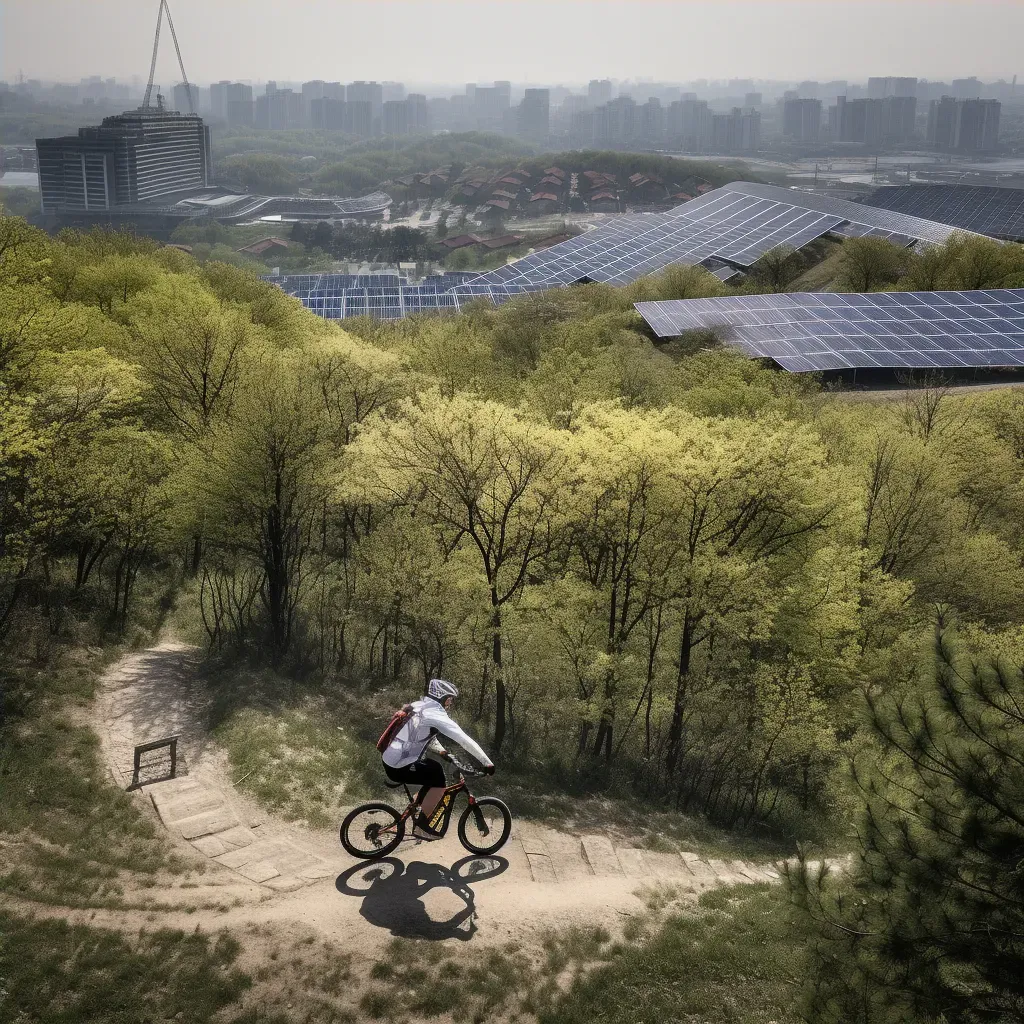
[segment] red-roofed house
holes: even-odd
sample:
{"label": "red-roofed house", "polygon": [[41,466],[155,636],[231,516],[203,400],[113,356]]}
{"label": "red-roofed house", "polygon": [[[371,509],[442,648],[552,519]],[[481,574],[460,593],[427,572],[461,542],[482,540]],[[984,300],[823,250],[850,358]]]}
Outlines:
{"label": "red-roofed house", "polygon": [[450,251],[479,243],[481,240],[478,235],[470,234],[466,234],[444,239],[438,244]]}
{"label": "red-roofed house", "polygon": [[495,250],[513,246],[522,241],[524,236],[516,234],[508,234],[494,238],[488,238],[480,239],[480,245],[489,250]]}
{"label": "red-roofed house", "polygon": [[286,252],[290,246],[289,241],[276,237],[267,237],[235,250],[238,252],[257,257],[269,256]]}
{"label": "red-roofed house", "polygon": [[590,197],[588,201],[589,208],[593,212],[618,212],[619,208],[619,203],[615,192],[608,190],[596,190]]}
{"label": "red-roofed house", "polygon": [[561,233],[549,236],[539,240],[532,245],[535,250],[544,249],[568,240],[574,236],[567,233]]}
{"label": "red-roofed house", "polygon": [[558,196],[549,192],[537,192],[532,195],[529,202],[529,208],[531,212],[543,214],[556,212],[560,205],[560,201]]}

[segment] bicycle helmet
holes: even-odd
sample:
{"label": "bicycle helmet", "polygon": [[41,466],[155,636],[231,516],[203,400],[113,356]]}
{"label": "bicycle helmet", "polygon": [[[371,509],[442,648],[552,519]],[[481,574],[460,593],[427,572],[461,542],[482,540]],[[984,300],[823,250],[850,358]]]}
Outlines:
{"label": "bicycle helmet", "polygon": [[438,701],[442,703],[449,697],[458,697],[460,691],[453,684],[443,679],[436,678],[430,680],[428,688],[428,695]]}

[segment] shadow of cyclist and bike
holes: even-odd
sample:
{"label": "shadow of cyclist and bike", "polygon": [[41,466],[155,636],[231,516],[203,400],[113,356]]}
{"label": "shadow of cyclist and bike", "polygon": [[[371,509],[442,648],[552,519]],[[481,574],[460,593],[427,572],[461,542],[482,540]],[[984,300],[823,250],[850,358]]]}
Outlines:
{"label": "shadow of cyclist and bike", "polygon": [[[394,936],[412,938],[469,940],[477,930],[475,899],[471,884],[501,875],[510,865],[504,857],[492,856],[467,856],[447,868],[441,864],[416,861],[405,864],[396,858],[388,857],[356,865],[338,876],[335,887],[342,894],[362,898],[360,914],[369,924],[386,929]],[[462,906],[446,918],[437,921],[430,914],[423,897],[436,890],[451,892],[462,901]]]}

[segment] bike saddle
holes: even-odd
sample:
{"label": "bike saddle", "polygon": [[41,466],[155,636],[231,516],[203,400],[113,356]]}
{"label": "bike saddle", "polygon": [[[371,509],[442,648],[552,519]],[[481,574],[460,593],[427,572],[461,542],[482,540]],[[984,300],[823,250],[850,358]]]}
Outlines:
{"label": "bike saddle", "polygon": [[396,789],[404,785],[400,782],[393,781],[389,779],[385,779],[385,786],[390,789]]}

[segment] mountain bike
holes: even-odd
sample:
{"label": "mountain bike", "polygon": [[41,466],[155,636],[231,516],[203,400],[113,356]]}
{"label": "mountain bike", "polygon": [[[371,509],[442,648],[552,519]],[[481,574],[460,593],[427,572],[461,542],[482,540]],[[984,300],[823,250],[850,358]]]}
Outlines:
{"label": "mountain bike", "polygon": [[[468,798],[468,804],[458,821],[458,835],[461,843],[471,853],[482,855],[492,854],[502,847],[509,837],[512,823],[510,810],[504,802],[494,797],[475,797],[469,790],[466,777],[481,777],[484,773],[450,758],[457,771],[457,780],[446,788],[437,809],[443,814],[439,838],[447,833],[456,795],[464,791]],[[387,782],[390,788],[404,787],[409,803],[401,812],[385,802],[372,802],[357,807],[346,816],[340,828],[340,843],[348,853],[356,858],[369,859],[385,856],[395,850],[405,837],[407,824],[411,823],[419,808],[417,799],[406,784]]]}

